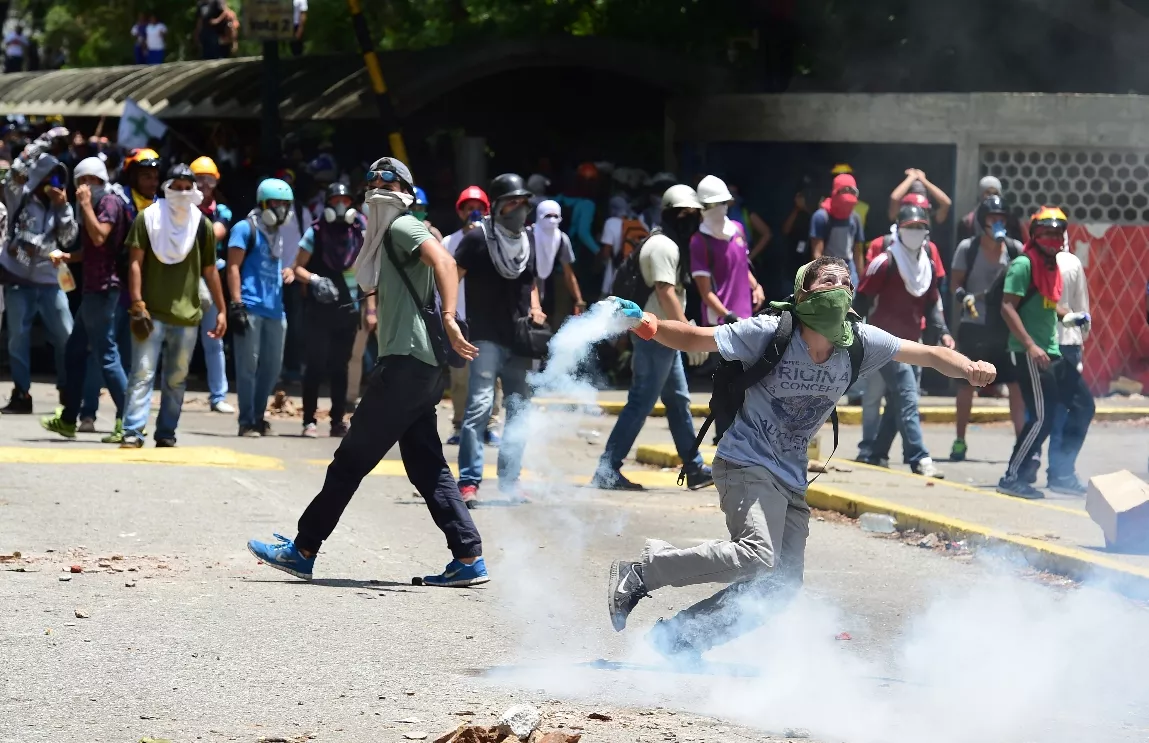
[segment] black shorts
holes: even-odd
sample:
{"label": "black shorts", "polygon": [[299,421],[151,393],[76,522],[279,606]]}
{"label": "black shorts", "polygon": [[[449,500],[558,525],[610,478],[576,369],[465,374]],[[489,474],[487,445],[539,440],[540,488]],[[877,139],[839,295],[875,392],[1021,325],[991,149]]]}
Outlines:
{"label": "black shorts", "polygon": [[997,370],[997,383],[1012,383],[1016,381],[1016,373],[1007,348],[994,343],[990,339],[990,333],[985,326],[968,323],[962,323],[959,327],[957,339],[957,350],[964,355],[974,361],[984,361],[994,364]]}

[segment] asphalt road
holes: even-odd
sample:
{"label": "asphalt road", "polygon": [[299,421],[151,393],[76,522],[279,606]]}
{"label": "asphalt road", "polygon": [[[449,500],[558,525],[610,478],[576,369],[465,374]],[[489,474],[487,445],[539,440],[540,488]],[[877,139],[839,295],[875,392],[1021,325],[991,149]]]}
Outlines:
{"label": "asphalt road", "polygon": [[[872,535],[834,517],[812,523],[804,595],[743,638],[713,653],[706,674],[677,673],[659,663],[641,639],[650,625],[711,592],[713,586],[664,590],[640,604],[626,633],[613,633],[605,613],[603,583],[611,559],[638,555],[647,535],[686,545],[725,534],[714,490],[619,495],[568,485],[569,477],[589,474],[602,444],[576,432],[608,429],[612,420],[547,411],[533,428],[527,467],[536,475],[534,504],[476,510],[493,582],[480,589],[448,590],[410,586],[410,577],[439,571],[449,557],[420,500],[403,477],[369,476],[321,556],[310,585],[258,565],[244,549],[247,538],[294,533],[294,521],[320,485],[336,440],[235,439],[233,420],[196,410],[190,403],[180,429],[181,448],[212,446],[281,459],[278,470],[121,463],[58,463],[88,445],[55,440],[27,417],[0,418],[0,447],[35,463],[0,464],[0,554],[23,553],[0,567],[0,741],[135,741],[146,735],[180,741],[260,740],[391,741],[422,730],[434,737],[471,718],[487,724],[511,704],[530,702],[544,710],[546,727],[581,728],[587,741],[723,741],[779,738],[803,732],[827,741],[1144,740],[1149,729],[1144,661],[1149,655],[1149,619],[1141,607],[1098,589],[1059,587],[992,557],[952,556]],[[665,421],[651,421],[642,440],[665,437]],[[586,719],[595,710],[610,712],[609,723]],[[274,424],[283,434],[298,430],[293,421]],[[598,658],[619,664],[587,667]]]}

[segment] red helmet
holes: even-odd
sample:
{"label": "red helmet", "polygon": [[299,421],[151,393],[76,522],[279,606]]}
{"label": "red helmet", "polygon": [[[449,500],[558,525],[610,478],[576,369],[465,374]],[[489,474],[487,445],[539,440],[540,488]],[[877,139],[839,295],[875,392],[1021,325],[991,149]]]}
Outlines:
{"label": "red helmet", "polygon": [[911,205],[920,207],[928,211],[932,207],[927,197],[921,194],[912,193],[908,193],[901,199],[901,205]]}
{"label": "red helmet", "polygon": [[479,201],[483,204],[485,213],[490,211],[490,203],[487,195],[479,186],[469,186],[460,193],[456,201],[456,209],[460,208],[464,202],[471,200]]}

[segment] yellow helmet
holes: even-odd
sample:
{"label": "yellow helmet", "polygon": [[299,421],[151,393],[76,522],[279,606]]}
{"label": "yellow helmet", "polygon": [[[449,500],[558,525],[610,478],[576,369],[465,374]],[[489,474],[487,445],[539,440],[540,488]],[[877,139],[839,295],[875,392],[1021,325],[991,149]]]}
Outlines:
{"label": "yellow helmet", "polygon": [[1030,228],[1031,234],[1037,227],[1052,229],[1064,232],[1067,228],[1068,224],[1068,218],[1062,210],[1056,207],[1048,206],[1043,206],[1031,217]]}
{"label": "yellow helmet", "polygon": [[190,168],[193,174],[198,175],[209,175],[220,179],[220,174],[216,165],[210,157],[206,156],[200,156],[190,164]]}
{"label": "yellow helmet", "polygon": [[850,174],[854,173],[852,167],[846,163],[839,163],[834,165],[831,171],[831,175]]}
{"label": "yellow helmet", "polygon": [[131,151],[129,155],[124,159],[123,168],[128,170],[134,167],[154,167],[158,168],[160,164],[160,155],[150,148],[138,148]]}

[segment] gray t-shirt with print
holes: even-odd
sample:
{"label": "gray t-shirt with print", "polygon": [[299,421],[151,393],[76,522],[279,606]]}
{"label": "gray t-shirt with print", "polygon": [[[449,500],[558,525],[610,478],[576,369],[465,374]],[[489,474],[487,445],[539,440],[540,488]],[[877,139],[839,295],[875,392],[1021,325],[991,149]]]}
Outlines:
{"label": "gray t-shirt with print", "polygon": [[[786,487],[799,494],[804,493],[807,485],[807,444],[828,418],[849,384],[851,370],[848,349],[837,347],[825,363],[817,364],[811,359],[808,348],[796,326],[791,341],[780,363],[770,375],[747,391],[744,406],[719,443],[717,455],[733,464],[765,467]],[[723,359],[742,361],[747,367],[760,359],[778,326],[779,317],[770,315],[759,316],[718,327],[714,336]],[[858,325],[864,352],[859,378],[872,374],[890,361],[900,348],[902,341],[874,325]]]}

